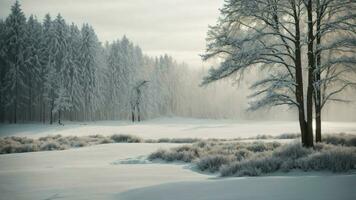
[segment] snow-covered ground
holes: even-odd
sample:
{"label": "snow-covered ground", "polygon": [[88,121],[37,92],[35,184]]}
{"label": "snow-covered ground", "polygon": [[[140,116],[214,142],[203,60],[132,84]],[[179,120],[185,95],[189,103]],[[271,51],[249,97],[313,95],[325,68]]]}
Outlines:
{"label": "snow-covered ground", "polygon": [[[98,145],[61,151],[51,151],[0,155],[0,200],[15,200],[32,199],[36,200],[73,199],[148,200],[176,200],[195,199],[199,200],[262,199],[324,199],[356,199],[356,192],[353,188],[356,184],[356,174],[305,173],[289,174],[278,174],[266,177],[246,178],[226,178],[222,179],[210,174],[202,174],[190,169],[189,165],[180,164],[146,163],[143,157],[160,148],[169,148],[182,144],[164,144],[160,143],[150,144],[143,143],[129,144],[122,143]],[[116,122],[110,121],[83,123],[71,123],[67,122],[65,126],[36,124],[0,125],[0,136],[17,135],[36,137],[54,134],[68,135],[119,134],[131,134],[146,138],[225,138],[248,137],[264,134],[275,135],[298,132],[298,122],[282,121],[259,122],[224,120],[209,120],[174,118],[162,118],[134,124],[123,121]],[[324,122],[323,127],[324,131],[330,133],[338,133],[343,132],[356,134],[356,123],[348,122]]]}
{"label": "snow-covered ground", "polygon": [[107,144],[61,151],[53,151],[29,153],[12,154],[0,155],[0,200],[21,200],[68,199],[76,200],[83,199],[121,199],[116,196],[121,192],[131,189],[172,182],[187,181],[207,180],[210,176],[200,174],[187,169],[183,165],[165,164],[117,164],[118,161],[130,158],[135,158],[142,155],[146,155],[160,148],[169,148],[178,144]]}
{"label": "snow-covered ground", "polygon": [[[278,135],[284,133],[295,133],[299,132],[298,122],[294,121],[251,121],[229,120],[216,120],[200,119],[178,118],[161,118],[157,119],[144,121],[141,123],[132,123],[128,121],[109,121],[87,122],[65,122],[64,126],[59,125],[27,124],[0,124],[0,136],[13,135],[17,135],[37,137],[56,134],[60,134],[64,136],[69,135],[89,135],[100,134],[104,135],[121,134],[130,134],[139,136],[143,138],[151,139],[166,138],[227,138],[248,137],[265,134],[266,135]],[[323,133],[339,133],[343,132],[352,134],[356,134],[356,122],[323,122]]]}
{"label": "snow-covered ground", "polygon": [[[356,199],[356,194],[354,187],[356,183],[356,174],[338,175],[327,173],[292,174],[251,178],[230,178],[220,179],[213,175],[201,174],[189,169],[188,165],[178,164],[148,163],[140,162],[142,156],[161,148],[173,147],[178,144],[108,144],[61,151],[53,151],[0,155],[0,200],[52,200],[56,199],[77,200],[87,199],[120,200],[217,200],[230,200],[271,199],[275,200],[296,199],[330,200],[335,199]],[[119,164],[122,160],[138,158],[136,164]]]}
{"label": "snow-covered ground", "polygon": [[188,182],[182,182],[158,185],[144,188],[136,189],[119,194],[117,199],[128,200],[135,200],[139,199],[152,200],[164,199],[177,200],[253,200],[338,200],[352,200],[356,199],[356,193],[355,189],[356,183],[356,175],[327,175],[323,174],[315,175],[306,175],[300,174],[296,176],[292,175],[282,176],[256,177],[236,178],[217,180],[211,180]]}

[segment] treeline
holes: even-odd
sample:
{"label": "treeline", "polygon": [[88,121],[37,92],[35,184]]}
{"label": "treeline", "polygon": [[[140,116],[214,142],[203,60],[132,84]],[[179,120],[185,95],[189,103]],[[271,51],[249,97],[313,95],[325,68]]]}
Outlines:
{"label": "treeline", "polygon": [[22,11],[18,1],[12,6],[10,15],[4,20],[0,20],[0,121],[14,123],[28,121],[37,121],[53,123],[55,121],[61,123],[61,119],[73,120],[139,119],[174,113],[179,109],[176,96],[179,96],[178,80],[180,75],[178,71],[187,70],[184,66],[176,63],[172,58],[166,55],[155,58],[151,58],[143,54],[141,49],[128,40],[125,36],[121,39],[108,43],[102,44],[98,39],[93,28],[86,23],[79,27],[75,24],[68,24],[59,13],[54,19],[48,13],[42,22],[32,15],[27,18]]}

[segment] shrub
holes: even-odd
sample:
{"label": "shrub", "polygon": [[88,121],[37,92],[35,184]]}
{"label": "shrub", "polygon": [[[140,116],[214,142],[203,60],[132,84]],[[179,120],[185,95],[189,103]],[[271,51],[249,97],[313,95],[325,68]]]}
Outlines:
{"label": "shrub", "polygon": [[273,156],[282,158],[283,159],[297,159],[303,157],[312,153],[314,151],[311,149],[305,148],[299,143],[291,143],[293,144],[285,145],[277,149],[276,150],[273,154]]}
{"label": "shrub", "polygon": [[345,172],[356,168],[356,150],[352,148],[335,147],[335,148],[313,154],[301,159],[297,162],[299,167],[304,170],[306,171],[313,170],[330,170],[334,172]]}
{"label": "shrub", "polygon": [[235,156],[238,161],[239,161],[249,158],[255,154],[251,152],[244,148],[243,148],[241,149],[240,149],[235,152]]}
{"label": "shrub", "polygon": [[252,143],[253,144],[246,146],[247,150],[254,152],[261,152],[273,150],[281,145],[280,143],[276,142],[271,142],[267,143],[261,142],[256,142]]}
{"label": "shrub", "polygon": [[351,146],[356,147],[356,135],[352,135],[341,133],[342,134],[325,135],[322,137],[322,141],[328,144],[339,145],[347,146]]}
{"label": "shrub", "polygon": [[200,160],[196,163],[199,170],[200,169],[201,171],[205,171],[207,170],[211,172],[215,172],[219,170],[222,165],[229,163],[235,160],[236,160],[233,156],[219,155],[210,155],[205,157],[198,159]]}
{"label": "shrub", "polygon": [[157,151],[152,153],[148,156],[148,159],[151,160],[160,159],[169,162],[176,161],[191,162],[199,156],[199,153],[197,149],[193,147],[189,146],[183,146],[168,150],[170,151],[160,149],[160,150]]}
{"label": "shrub", "polygon": [[114,142],[119,143],[138,143],[142,142],[142,139],[136,136],[126,135],[122,135],[114,134],[116,135],[112,135],[110,139],[112,139]]}
{"label": "shrub", "polygon": [[149,160],[153,160],[160,159],[164,160],[165,156],[165,155],[167,151],[162,149],[160,149],[150,154],[148,157]]}
{"label": "shrub", "polygon": [[278,139],[295,139],[300,138],[300,134],[289,133],[286,133],[279,135],[273,138]]}
{"label": "shrub", "polygon": [[41,141],[45,141],[56,140],[62,137],[62,136],[58,134],[59,135],[50,135],[43,137],[41,137],[37,140]]}
{"label": "shrub", "polygon": [[104,138],[100,140],[99,144],[103,144],[114,143],[114,140],[113,140],[109,138]]}
{"label": "shrub", "polygon": [[282,159],[270,156],[265,157],[257,158],[242,161],[240,162],[235,162],[231,164],[223,166],[220,171],[222,177],[223,176],[259,176],[259,175],[273,172],[277,171],[282,163]]}
{"label": "shrub", "polygon": [[52,141],[48,141],[50,142],[43,143],[40,148],[42,152],[43,151],[47,151],[58,150],[63,150],[67,148],[63,146],[62,147],[59,143]]}

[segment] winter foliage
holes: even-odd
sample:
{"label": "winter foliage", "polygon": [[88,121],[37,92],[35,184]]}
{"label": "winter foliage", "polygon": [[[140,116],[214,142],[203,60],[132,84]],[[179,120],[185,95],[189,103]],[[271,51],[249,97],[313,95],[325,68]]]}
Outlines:
{"label": "winter foliage", "polygon": [[[150,154],[148,159],[152,161],[157,160],[162,160],[168,162],[181,162],[192,163],[198,170],[213,173],[219,172],[220,176],[258,176],[275,172],[288,172],[292,170],[313,171],[321,171],[344,172],[350,171],[355,169],[356,160],[355,151],[355,146],[342,146],[341,143],[335,143],[335,145],[320,143],[315,145],[315,149],[307,148],[303,147],[300,143],[291,143],[283,144],[276,142],[258,142],[248,143],[209,141],[202,141],[190,145],[186,145],[165,150],[161,149]],[[338,136],[343,138],[343,134]]]}
{"label": "winter foliage", "polygon": [[[68,22],[59,14],[54,17],[47,14],[42,21],[31,15],[27,19],[21,9],[20,3],[16,1],[5,21],[0,21],[0,121],[12,123],[34,121],[40,121],[44,123],[53,123],[57,120],[61,125],[63,120],[77,120],[81,121],[126,119],[135,121],[165,115],[176,115],[206,117],[215,114],[199,101],[209,92],[202,92],[198,85],[204,71],[192,70],[188,69],[186,65],[177,63],[172,57],[165,55],[153,58],[145,55],[139,46],[135,45],[125,35],[120,39],[110,42],[100,43],[93,27],[88,24],[80,26]],[[199,109],[196,105],[201,105]]]}
{"label": "winter foliage", "polygon": [[250,109],[255,110],[265,107],[285,105],[298,109],[298,114],[303,145],[313,146],[313,116],[315,111],[316,128],[315,130],[317,143],[321,141],[321,111],[325,104],[330,101],[343,102],[348,102],[349,98],[341,96],[347,89],[356,86],[355,73],[355,15],[353,11],[355,7],[355,2],[346,0],[339,1],[333,0],[292,0],[288,1],[282,0],[270,1],[248,0],[227,0],[221,10],[221,16],[215,26],[211,26],[208,35],[206,52],[202,58],[206,60],[217,57],[221,58],[221,62],[217,68],[211,68],[208,74],[203,80],[203,85],[226,78],[240,79],[244,73],[252,68],[262,72],[263,76],[256,79],[250,88],[254,90],[251,96]]}

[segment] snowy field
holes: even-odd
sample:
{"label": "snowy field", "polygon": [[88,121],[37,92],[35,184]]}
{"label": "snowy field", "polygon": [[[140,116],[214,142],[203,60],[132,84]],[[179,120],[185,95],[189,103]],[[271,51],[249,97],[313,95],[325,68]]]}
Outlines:
{"label": "snowy field", "polygon": [[[194,199],[198,200],[269,199],[279,200],[286,199],[311,199],[315,200],[348,199],[356,199],[356,192],[353,188],[356,184],[356,174],[308,173],[297,172],[285,174],[275,174],[263,177],[235,178],[219,178],[214,174],[205,174],[199,173],[186,164],[149,163],[144,159],[148,154],[162,148],[169,148],[182,144],[172,144],[156,143],[152,144],[140,143],[131,144],[121,143],[119,144],[105,144],[61,151],[50,151],[27,153],[4,154],[0,156],[0,200],[41,200],[68,199],[72,200],[91,199],[130,200],[183,200]],[[131,134],[146,138],[225,138],[248,137],[264,134],[275,135],[298,132],[298,122],[281,122],[276,121],[262,122],[237,121],[229,120],[209,120],[174,118],[162,118],[147,121],[137,124],[122,121],[118,122],[67,123],[63,126],[55,125],[30,124],[18,125],[0,125],[0,136],[16,135],[36,137],[54,134],[68,135],[119,134]],[[326,133],[338,133],[343,132],[356,134],[356,123],[324,122],[323,127]]]}
{"label": "snowy field", "polygon": [[[285,133],[299,133],[298,121],[250,121],[228,120],[215,120],[201,119],[179,118],[158,118],[160,119],[149,120],[134,124],[128,121],[111,121],[85,122],[64,122],[65,126],[57,125],[44,125],[39,123],[35,124],[0,124],[0,136],[7,136],[11,135],[37,137],[51,135],[60,134],[63,136],[74,135],[78,136],[99,134],[103,135],[122,134],[132,134],[147,139],[172,138],[225,138],[250,137],[260,135],[279,135]],[[343,133],[356,134],[356,122],[323,122],[323,133]]]}
{"label": "snowy field", "polygon": [[[356,183],[356,174],[338,175],[327,173],[314,173],[286,174],[266,177],[232,178],[218,179],[215,175],[201,174],[190,169],[189,165],[156,163],[143,163],[141,156],[158,149],[176,146],[178,144],[108,144],[61,151],[54,151],[0,155],[0,200],[7,200],[26,200],[47,200],[62,199],[79,200],[84,199],[143,200],[184,200],[193,199],[216,200],[221,199],[228,200],[239,199],[243,200],[258,199],[272,199],[276,200],[291,199],[311,199],[315,200],[356,199],[356,193],[354,187]],[[118,164],[129,158],[141,158],[134,164]]]}
{"label": "snowy field", "polygon": [[61,151],[27,153],[0,155],[0,199],[5,200],[28,199],[38,200],[51,199],[122,199],[117,197],[118,193],[131,189],[172,182],[187,181],[207,180],[210,176],[200,174],[184,168],[182,165],[162,164],[114,164],[118,161],[128,158],[134,158],[156,150],[159,148],[168,148],[174,146],[174,144],[108,144]]}
{"label": "snowy field", "polygon": [[[84,199],[137,200],[193,200],[229,200],[272,199],[276,200],[295,199],[331,200],[338,199],[356,199],[356,194],[354,187],[356,183],[356,174],[305,173],[276,175],[264,177],[234,178],[219,179],[214,175],[202,174],[190,169],[190,165],[157,163],[144,163],[141,157],[160,148],[169,148],[178,144],[139,144],[108,144],[61,151],[54,151],[0,155],[0,200],[52,200],[57,199],[80,200]],[[134,158],[138,158],[136,164],[119,164],[120,162]]]}

